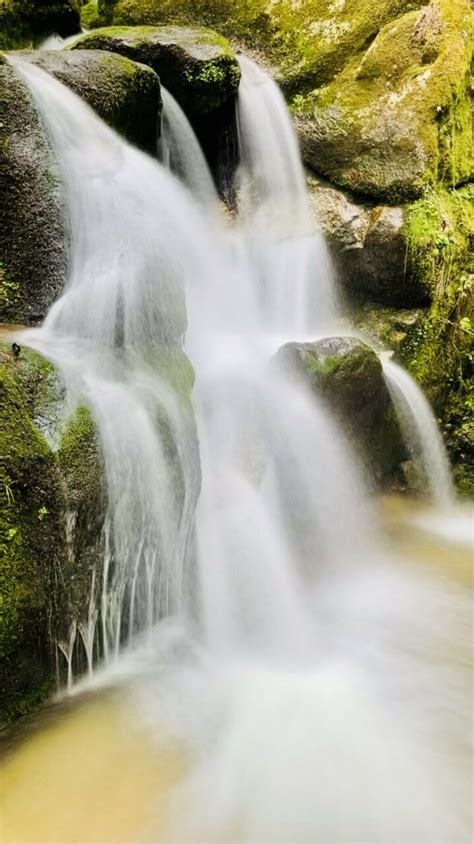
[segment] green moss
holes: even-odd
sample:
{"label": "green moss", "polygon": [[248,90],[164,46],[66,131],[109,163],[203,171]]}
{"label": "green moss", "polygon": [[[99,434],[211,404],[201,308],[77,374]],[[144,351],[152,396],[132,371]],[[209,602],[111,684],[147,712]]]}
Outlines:
{"label": "green moss", "polygon": [[430,290],[432,305],[408,334],[400,350],[400,356],[414,376],[428,391],[431,399],[440,412],[449,390],[463,382],[471,360],[472,333],[466,320],[472,317],[474,286],[474,263],[472,245],[474,234],[474,186],[468,186],[460,190],[429,192],[423,199],[406,209],[404,231],[408,249],[407,260],[421,281]]}
{"label": "green moss", "polygon": [[0,707],[0,718],[21,714],[33,701],[41,698],[51,673],[50,656],[47,631],[53,614],[52,594],[58,547],[61,540],[60,487],[55,457],[32,418],[31,409],[36,400],[26,396],[27,375],[17,359],[0,349],[0,659],[0,697],[6,708]]}
{"label": "green moss", "polygon": [[104,22],[100,14],[97,2],[87,2],[81,9],[81,28],[88,30],[102,26]]}

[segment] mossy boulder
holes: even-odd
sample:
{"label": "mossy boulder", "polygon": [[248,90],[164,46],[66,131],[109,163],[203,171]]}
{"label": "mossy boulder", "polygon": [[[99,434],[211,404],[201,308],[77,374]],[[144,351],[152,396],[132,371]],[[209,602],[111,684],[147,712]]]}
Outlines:
{"label": "mossy boulder", "polygon": [[42,318],[63,287],[66,270],[65,237],[59,185],[53,156],[41,122],[28,91],[4,57],[0,56],[0,163],[0,321],[32,323]]}
{"label": "mossy boulder", "polygon": [[77,0],[0,0],[0,50],[15,49],[33,45],[49,34],[56,33],[62,36],[68,36],[80,31],[80,17],[79,10],[81,3]]}
{"label": "mossy boulder", "polygon": [[468,0],[435,0],[418,10],[409,11],[382,27],[368,48],[352,57],[334,79],[306,96],[298,96],[294,102],[304,158],[309,165],[337,184],[391,203],[398,203],[421,196],[426,188],[440,182],[451,188],[465,181],[472,174],[473,157],[470,97],[470,65],[472,54],[472,16]]}
{"label": "mossy boulder", "polygon": [[119,55],[105,53],[100,50],[88,49],[81,52],[59,51],[22,52],[17,55],[51,74],[85,100],[103,120],[132,143],[154,155],[156,151],[158,118],[161,108],[160,86],[158,77],[150,68]]}
{"label": "mossy boulder", "polygon": [[32,352],[20,363],[3,344],[0,348],[0,439],[1,445],[0,468],[0,653],[0,721],[18,716],[50,690],[53,682],[51,630],[55,619],[54,591],[58,570],[62,537],[61,496],[61,483],[54,455],[45,437],[35,423],[35,417],[41,414],[47,402],[47,382],[51,374],[48,365]]}
{"label": "mossy boulder", "polygon": [[[97,571],[96,584],[99,589],[103,555],[102,528],[106,503],[103,488],[102,460],[94,424],[86,408],[67,409],[66,393],[60,377],[52,365],[37,354],[23,346],[14,353],[11,346],[3,342],[0,347],[0,697],[0,723],[22,715],[51,691],[61,671],[58,643],[68,639],[71,628],[75,629],[87,619],[93,571]],[[79,647],[74,668],[81,670],[80,658],[84,655]]]}
{"label": "mossy boulder", "polygon": [[155,70],[163,84],[175,97],[189,115],[204,114],[214,111],[236,93],[240,77],[239,66],[225,38],[207,28],[186,26],[144,27],[112,27],[98,30],[82,38],[72,46],[73,50],[98,49],[117,53],[147,65]]}
{"label": "mossy boulder", "polygon": [[288,343],[280,349],[275,358],[275,364],[293,376],[303,379],[323,400],[339,421],[341,426],[364,459],[377,483],[385,484],[394,478],[397,469],[405,456],[403,444],[383,374],[382,366],[378,355],[371,347],[354,337],[331,337],[312,343]]}

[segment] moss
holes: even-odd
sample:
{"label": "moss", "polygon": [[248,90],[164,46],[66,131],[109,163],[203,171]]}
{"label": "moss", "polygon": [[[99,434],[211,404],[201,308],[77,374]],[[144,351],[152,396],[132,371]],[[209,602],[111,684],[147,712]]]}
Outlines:
{"label": "moss", "polygon": [[474,262],[472,244],[474,233],[474,186],[468,186],[460,190],[429,192],[423,199],[406,209],[405,218],[405,233],[408,249],[407,259],[424,284],[429,286],[433,302],[430,308],[410,331],[400,349],[400,357],[419,383],[428,391],[431,400],[440,412],[450,390],[462,383],[471,364],[472,330],[468,321],[472,316],[474,288]]}
{"label": "moss", "polygon": [[102,18],[100,14],[97,2],[89,2],[82,6],[80,14],[81,16],[81,28],[88,30],[102,26],[105,22]]}
{"label": "moss", "polygon": [[474,498],[474,428],[473,424],[474,414],[474,383],[471,370],[471,378],[460,384],[458,390],[451,393],[444,414],[445,420],[444,433],[453,464],[453,475],[459,491],[463,496]]}
{"label": "moss", "polygon": [[206,114],[215,110],[236,92],[240,77],[240,69],[226,39],[209,29],[201,27],[154,27],[150,26],[130,27],[118,26],[100,29],[80,39],[73,45],[72,49],[99,49],[109,51],[150,66],[159,76],[162,82],[173,94],[188,114]]}

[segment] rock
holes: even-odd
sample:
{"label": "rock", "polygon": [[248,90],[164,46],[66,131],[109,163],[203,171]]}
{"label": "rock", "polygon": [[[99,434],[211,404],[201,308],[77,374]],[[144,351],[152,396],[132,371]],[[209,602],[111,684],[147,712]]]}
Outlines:
{"label": "rock", "polygon": [[344,192],[310,177],[308,181],[310,196],[316,220],[326,236],[339,281],[350,301],[357,303],[361,298],[393,307],[407,307],[426,303],[432,294],[429,288],[407,262],[407,243],[405,237],[403,208],[374,204]]}
{"label": "rock", "polygon": [[[48,365],[30,354],[26,365],[21,354],[18,361],[2,345],[0,369],[0,434],[3,455],[0,468],[0,721],[20,716],[50,691],[53,682],[51,643],[48,632],[54,613],[53,596],[62,539],[61,496],[60,483],[54,456],[44,436],[35,425],[34,417],[40,394],[39,383],[49,377]],[[28,370],[35,370],[35,387],[30,396],[31,405],[26,401]]]}
{"label": "rock", "polygon": [[402,15],[384,26],[364,52],[355,54],[338,75],[322,88],[298,100],[296,120],[305,161],[311,167],[339,185],[390,203],[398,203],[421,196],[426,189],[440,181],[453,188],[471,175],[473,154],[469,90],[469,69],[472,52],[472,20],[468,0],[434,0],[429,5]]}
{"label": "rock", "polygon": [[288,343],[280,349],[275,358],[275,364],[303,379],[325,402],[337,418],[358,451],[363,454],[377,482],[384,483],[391,479],[404,456],[404,447],[383,375],[380,359],[373,349],[355,337],[332,337],[312,343]]}
{"label": "rock", "polygon": [[240,68],[226,40],[211,30],[200,27],[167,26],[163,27],[114,27],[98,30],[82,38],[72,46],[72,50],[98,49],[117,53],[152,67],[159,76],[163,84],[175,97],[188,115],[205,114],[214,111],[236,93],[240,77]]}
{"label": "rock", "polygon": [[52,153],[48,145],[41,122],[27,90],[4,58],[0,55],[0,86],[2,93],[0,108],[0,194],[2,198],[0,205],[0,321],[30,323],[42,318],[64,285],[66,267],[65,240],[58,182]]}
{"label": "rock", "polygon": [[107,54],[100,50],[88,49],[81,52],[59,51],[21,52],[19,56],[41,68],[54,76],[70,88],[90,105],[104,121],[135,145],[153,154],[156,152],[158,118],[161,107],[160,85],[157,76],[151,69],[119,55]]}
{"label": "rock", "polygon": [[94,426],[87,409],[80,407],[65,421],[65,390],[53,366],[24,346],[16,357],[5,342],[0,347],[0,438],[4,456],[0,464],[0,603],[0,723],[18,717],[50,693],[56,681],[57,642],[68,638],[71,627],[87,621],[93,568],[97,571],[96,582],[99,589],[102,566],[102,530],[105,508],[102,461]]}
{"label": "rock", "polygon": [[0,50],[17,49],[22,47],[29,46],[50,34],[56,33],[64,37],[80,31],[79,0],[34,0],[3,0],[0,9]]}
{"label": "rock", "polygon": [[[57,176],[54,156],[27,88],[4,58],[0,56],[0,86],[3,92],[0,109],[0,192],[2,199],[0,207],[0,320],[5,322],[34,323],[42,319],[64,287],[67,259],[65,247],[66,242],[61,201],[61,187]],[[51,73],[85,99],[106,121],[134,143],[152,152],[156,149],[157,123],[161,102],[159,80],[150,68],[136,64],[121,56],[105,54],[101,51],[88,51],[73,53],[61,51],[23,51],[19,56]]]}

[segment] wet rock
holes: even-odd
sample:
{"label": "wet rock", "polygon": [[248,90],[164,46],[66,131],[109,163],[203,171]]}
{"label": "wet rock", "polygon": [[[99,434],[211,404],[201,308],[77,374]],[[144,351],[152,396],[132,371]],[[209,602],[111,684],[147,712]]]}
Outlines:
{"label": "wet rock", "polygon": [[383,375],[382,365],[378,356],[371,347],[354,337],[331,337],[312,343],[288,343],[280,349],[275,358],[275,364],[304,381],[317,395],[321,397],[338,420],[357,450],[363,454],[372,474],[378,483],[385,483],[392,478],[404,455],[402,441]]}
{"label": "wet rock", "polygon": [[70,88],[90,105],[102,119],[132,143],[153,154],[156,150],[158,120],[161,107],[161,100],[159,80],[157,76],[151,69],[119,55],[105,54],[100,50],[88,49],[81,52],[60,51],[22,52],[17,54],[22,58],[48,72]]}
{"label": "wet rock", "polygon": [[175,97],[188,115],[206,114],[214,111],[236,93],[240,77],[239,66],[226,39],[211,30],[202,27],[180,26],[150,27],[114,27],[97,30],[81,39],[72,46],[72,50],[97,49],[116,53],[150,66],[159,76],[163,84]]}
{"label": "wet rock", "polygon": [[0,309],[0,320],[6,322],[32,323],[41,319],[64,286],[66,267],[65,238],[59,188],[54,159],[38,115],[27,90],[4,57],[0,56],[0,163]]}
{"label": "wet rock", "polygon": [[32,0],[3,0],[0,9],[0,50],[15,49],[32,45],[51,34],[56,33],[64,37],[80,31],[80,17],[79,10],[81,3],[77,0]]}

